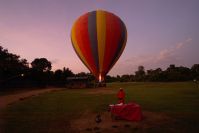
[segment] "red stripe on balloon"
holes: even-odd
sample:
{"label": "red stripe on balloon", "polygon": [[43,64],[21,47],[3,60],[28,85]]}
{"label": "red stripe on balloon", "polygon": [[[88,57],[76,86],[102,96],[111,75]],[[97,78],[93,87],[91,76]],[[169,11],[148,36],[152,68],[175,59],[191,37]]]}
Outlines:
{"label": "red stripe on balloon", "polygon": [[112,68],[117,61],[121,55],[124,49],[126,44],[127,32],[126,28],[123,22],[121,21],[120,20],[121,34],[120,41],[118,43],[118,47],[116,53],[117,56],[116,56],[112,59],[111,64],[108,69],[109,70]]}
{"label": "red stripe on balloon", "polygon": [[85,58],[92,70],[90,71],[95,74],[97,69],[96,68],[94,60],[92,55],[90,41],[89,41],[88,24],[88,16],[89,14],[88,13],[80,17],[78,21],[77,20],[75,27],[76,25],[76,30],[75,32],[77,43],[81,51]]}
{"label": "red stripe on balloon", "polygon": [[116,16],[110,13],[106,13],[106,43],[104,60],[103,69],[104,74],[106,74],[109,70],[109,68],[112,63],[113,62],[111,62],[114,57],[115,59],[115,56],[119,56],[117,54],[117,50],[118,46],[121,36],[121,29],[120,22],[121,20]]}

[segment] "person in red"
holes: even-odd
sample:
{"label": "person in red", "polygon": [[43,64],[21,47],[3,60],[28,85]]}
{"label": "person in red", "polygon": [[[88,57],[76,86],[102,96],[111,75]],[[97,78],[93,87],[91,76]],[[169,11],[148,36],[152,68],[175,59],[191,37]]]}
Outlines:
{"label": "person in red", "polygon": [[124,90],[121,88],[120,89],[117,94],[118,102],[118,104],[124,104],[125,94]]}

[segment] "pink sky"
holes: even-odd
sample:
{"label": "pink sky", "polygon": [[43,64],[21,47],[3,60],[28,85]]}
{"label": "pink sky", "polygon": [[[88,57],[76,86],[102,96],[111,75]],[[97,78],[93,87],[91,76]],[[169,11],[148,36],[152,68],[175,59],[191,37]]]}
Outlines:
{"label": "pink sky", "polygon": [[126,47],[121,57],[110,72],[109,75],[126,74],[133,74],[139,65],[144,65],[146,69],[148,69],[160,67],[164,69],[171,64],[181,65],[190,67],[194,64],[199,63],[199,26],[198,28],[199,20],[198,9],[199,1],[195,0],[150,0],[152,1],[144,0],[116,0],[56,0],[0,0],[0,45],[12,52],[17,54],[31,62],[36,58],[44,57],[51,61],[53,66],[53,70],[67,67],[76,73],[83,71],[88,72],[86,68],[76,55],[72,47],[70,39],[70,33],[73,22],[81,15],[86,12],[98,9],[106,10],[119,16],[123,20],[127,27],[128,33],[128,38]]}

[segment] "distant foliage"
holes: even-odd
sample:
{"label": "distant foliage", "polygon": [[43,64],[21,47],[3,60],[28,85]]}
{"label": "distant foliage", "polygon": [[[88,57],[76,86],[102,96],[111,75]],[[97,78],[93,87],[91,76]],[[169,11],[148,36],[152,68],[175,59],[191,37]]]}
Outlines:
{"label": "distant foliage", "polygon": [[[52,64],[48,59],[44,58],[36,58],[29,64],[26,59],[22,59],[19,55],[13,54],[9,52],[0,45],[0,90],[16,87],[15,88],[29,87],[27,88],[33,87],[37,87],[56,86],[63,87],[67,84],[67,78],[76,76],[77,77],[86,77],[90,80],[94,82],[94,76],[90,73],[81,72],[77,74],[75,74],[68,68],[59,69],[51,72]],[[106,82],[164,82],[187,81],[199,81],[199,64],[195,64],[190,68],[182,66],[177,67],[172,63],[166,70],[162,70],[161,68],[145,70],[144,66],[139,66],[137,71],[133,75],[133,72],[129,74],[113,76],[107,75],[105,79]]]}
{"label": "distant foliage", "polygon": [[183,67],[184,66],[177,67],[173,64],[172,64],[164,71],[160,68],[159,68],[152,70],[153,69],[147,70],[145,72],[144,66],[139,66],[137,72],[136,70],[135,75],[124,75],[115,77],[107,76],[108,82],[116,81],[125,82],[135,82],[133,81],[140,82],[146,81],[149,82],[168,82],[185,81],[191,81],[195,80],[198,81],[199,79],[199,64],[194,64],[191,68]]}
{"label": "distant foliage", "polygon": [[33,60],[35,61],[32,61],[31,65],[33,69],[37,70],[38,71],[50,71],[52,67],[51,64],[52,63],[45,58],[37,58],[35,59]]}
{"label": "distant foliage", "polygon": [[[19,56],[15,54],[9,53],[7,49],[4,49],[1,45],[0,47],[0,88],[1,88],[10,84],[11,81],[16,86],[17,86],[21,83],[23,75],[22,74],[27,72],[29,69],[28,63],[26,59],[20,59],[20,56]],[[16,78],[17,80],[17,81],[15,80]]]}
{"label": "distant foliage", "polygon": [[57,86],[64,86],[66,82],[66,78],[72,76],[74,76],[74,73],[68,68],[63,67],[63,70],[56,70],[55,72],[51,71],[52,66],[50,61],[49,61],[45,58],[37,58],[35,59],[29,64],[26,59],[21,59],[20,56],[10,53],[9,53],[7,49],[4,49],[1,45],[0,47],[0,90],[4,90],[5,87],[7,91],[7,89],[10,88],[19,88],[26,87],[24,88],[36,87]]}

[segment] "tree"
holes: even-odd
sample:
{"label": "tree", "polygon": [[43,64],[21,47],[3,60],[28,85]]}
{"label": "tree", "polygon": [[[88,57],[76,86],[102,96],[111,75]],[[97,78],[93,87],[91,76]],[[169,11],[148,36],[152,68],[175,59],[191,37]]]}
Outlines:
{"label": "tree", "polygon": [[91,75],[89,73],[81,72],[77,74],[76,75],[76,76],[81,77],[85,77]]}
{"label": "tree", "polygon": [[32,68],[31,72],[30,76],[31,75],[32,80],[36,82],[37,86],[44,87],[46,87],[49,83],[49,81],[47,81],[51,78],[49,76],[52,74],[50,73],[51,67],[51,62],[49,61],[45,58],[38,58],[34,59],[31,63]]}
{"label": "tree", "polygon": [[106,78],[106,82],[113,82],[117,81],[116,77],[108,75],[107,74],[105,80]]}
{"label": "tree", "polygon": [[65,78],[69,77],[74,76],[74,74],[69,68],[65,68],[64,66],[63,70],[63,74]]}
{"label": "tree", "polygon": [[71,77],[75,75],[74,74],[69,68],[65,68],[64,66],[63,70],[59,69],[54,72],[54,85],[58,86],[62,87],[60,86],[65,86],[67,83],[67,77]]}
{"label": "tree", "polygon": [[126,74],[124,75],[122,75],[120,81],[121,82],[129,82],[130,80],[130,76]]}
{"label": "tree", "polygon": [[169,81],[187,81],[191,79],[191,74],[190,69],[182,66],[178,67],[177,67],[174,65],[170,65],[165,72],[164,72],[166,76],[166,80]]}
{"label": "tree", "polygon": [[1,47],[0,45],[0,76],[1,74],[0,79],[2,78],[6,79],[7,78],[21,74],[26,72],[29,67],[28,68],[28,63],[26,59],[20,59],[20,56],[10,53],[9,53],[7,49],[3,49],[2,45]]}
{"label": "tree", "polygon": [[[19,86],[25,83],[22,80],[22,74],[26,74],[28,70],[29,69],[27,60],[25,59],[20,59],[20,56],[19,56],[15,54],[9,53],[7,49],[4,49],[1,45],[0,48],[0,85],[4,87],[21,87]],[[16,84],[13,83],[15,82]]]}
{"label": "tree", "polygon": [[121,78],[120,75],[117,75],[116,78],[117,81],[120,81]]}
{"label": "tree", "polygon": [[177,73],[176,68],[174,64],[171,64],[165,71],[166,77],[166,81],[174,81],[178,80],[178,71]]}
{"label": "tree", "polygon": [[135,80],[138,81],[144,81],[145,79],[145,73],[144,66],[138,66],[138,71],[135,72]]}
{"label": "tree", "polygon": [[150,81],[163,81],[164,80],[163,76],[163,72],[161,68],[156,68],[158,69],[152,70],[153,69],[147,70],[147,80]]}
{"label": "tree", "polygon": [[180,66],[181,67],[177,67],[177,70],[179,74],[179,80],[181,81],[185,81],[192,80],[191,71],[190,69],[186,67]]}
{"label": "tree", "polygon": [[59,69],[55,71],[54,74],[55,81],[61,81],[63,78],[63,74],[62,70]]}
{"label": "tree", "polygon": [[32,68],[38,71],[42,71],[42,72],[46,71],[50,71],[52,67],[51,64],[52,63],[45,58],[36,58],[36,60],[35,58],[33,62],[32,60],[31,66],[32,64]]}
{"label": "tree", "polygon": [[199,80],[199,64],[195,64],[191,67],[191,71],[193,78]]}

